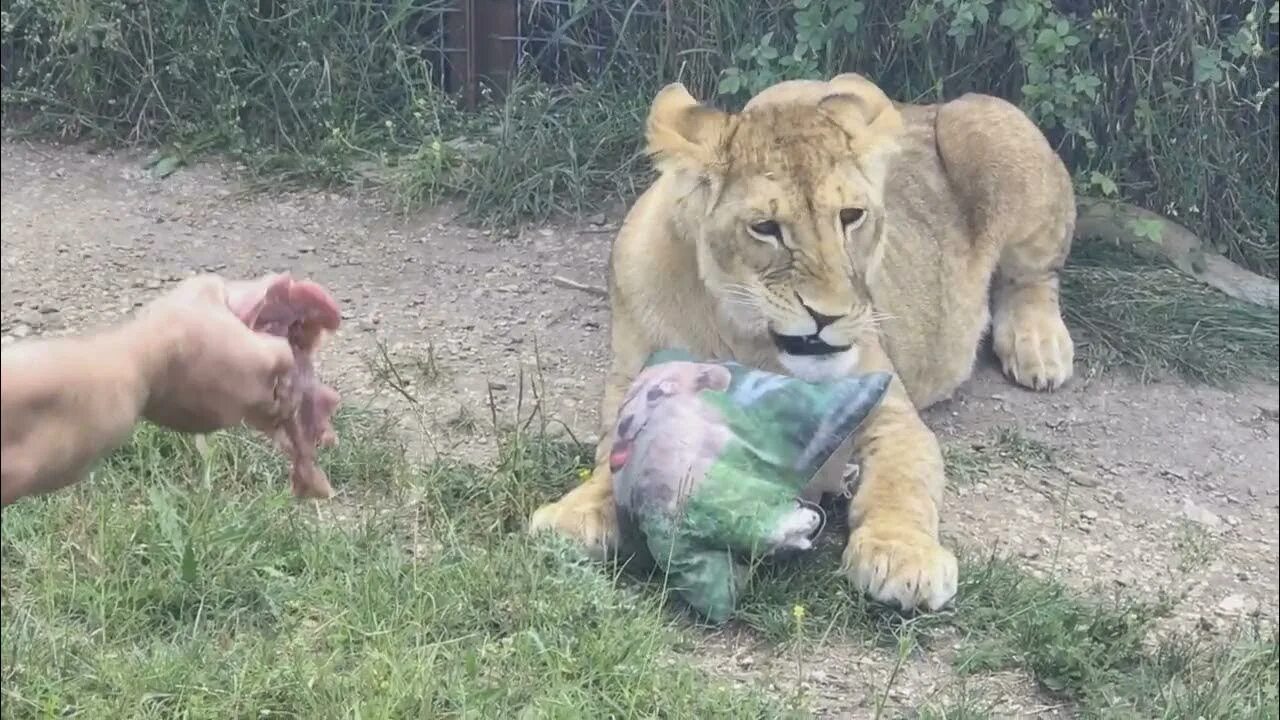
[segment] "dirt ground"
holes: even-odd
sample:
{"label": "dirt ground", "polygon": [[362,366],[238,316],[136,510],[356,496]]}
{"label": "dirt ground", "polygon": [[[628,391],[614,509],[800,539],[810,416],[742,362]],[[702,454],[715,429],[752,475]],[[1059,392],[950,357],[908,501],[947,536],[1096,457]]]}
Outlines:
{"label": "dirt ground", "polygon": [[[616,213],[577,224],[534,228],[512,236],[491,235],[451,222],[446,210],[406,217],[356,195],[315,192],[248,195],[234,179],[236,169],[211,164],[185,169],[162,181],[149,178],[137,153],[92,154],[85,149],[5,140],[3,150],[1,328],[5,341],[84,328],[119,317],[194,270],[211,270],[235,277],[286,269],[328,285],[346,308],[347,322],[324,354],[323,370],[352,405],[371,403],[394,408],[411,421],[425,457],[437,452],[484,454],[491,446],[489,395],[509,418],[522,376],[540,375],[547,409],[582,437],[593,437],[600,379],[607,360],[608,314],[604,299],[561,283],[556,278],[603,287]],[[1232,618],[1255,614],[1275,620],[1280,583],[1277,496],[1280,489],[1276,386],[1246,384],[1230,392],[1169,381],[1144,385],[1116,372],[1090,377],[1083,367],[1065,389],[1049,396],[1023,391],[987,364],[953,399],[926,412],[959,469],[944,514],[943,532],[955,541],[1015,553],[1036,571],[1051,572],[1085,591],[1103,593],[1119,588],[1146,595],[1167,591],[1182,597],[1170,623],[1208,634],[1220,633]],[[858,715],[890,669],[881,658],[831,655],[804,672],[807,696],[834,716]],[[727,634],[707,639],[719,668],[745,682],[773,683],[794,675],[794,662],[759,649],[749,637]],[[945,657],[914,661],[891,700],[906,704],[944,677]],[[1018,677],[1003,681],[1004,715],[1054,714]],[[404,394],[373,380],[398,374]]]}

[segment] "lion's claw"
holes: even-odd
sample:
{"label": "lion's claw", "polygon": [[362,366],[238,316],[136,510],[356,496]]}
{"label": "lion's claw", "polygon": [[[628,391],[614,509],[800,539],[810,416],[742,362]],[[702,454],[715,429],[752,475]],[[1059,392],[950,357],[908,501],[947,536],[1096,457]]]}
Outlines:
{"label": "lion's claw", "polygon": [[1008,317],[997,316],[993,331],[993,346],[1006,375],[1022,386],[1039,391],[1055,390],[1069,380],[1073,372],[1074,344],[1058,310],[1032,304],[1011,309]]}
{"label": "lion's claw", "polygon": [[955,556],[928,534],[918,530],[903,530],[865,525],[852,534],[843,556],[844,570],[856,587],[878,601],[895,605],[904,610],[934,611],[942,608],[954,597],[957,588],[958,568]]}

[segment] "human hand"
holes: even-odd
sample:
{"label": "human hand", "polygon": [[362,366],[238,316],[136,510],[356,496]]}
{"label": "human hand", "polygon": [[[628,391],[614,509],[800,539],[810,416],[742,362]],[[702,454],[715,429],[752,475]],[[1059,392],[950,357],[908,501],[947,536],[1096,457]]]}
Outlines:
{"label": "human hand", "polygon": [[0,506],[24,496],[52,491],[79,481],[98,458],[124,442],[140,415],[179,432],[206,432],[246,422],[270,435],[293,459],[292,484],[296,497],[328,497],[333,490],[315,461],[316,447],[337,441],[330,421],[339,401],[338,394],[317,379],[311,357],[323,333],[337,328],[341,316],[331,297],[318,284],[293,281],[288,275],[273,275],[246,282],[231,282],[210,274],[190,279],[144,307],[137,317],[123,325],[84,336],[28,341],[6,348],[0,358],[2,468],[0,474]]}
{"label": "human hand", "polygon": [[[288,338],[256,331],[252,328],[272,288],[294,282],[286,275],[271,275],[252,281],[228,281],[216,275],[203,275],[189,279],[143,308],[130,327],[148,369],[149,392],[142,415],[153,422],[183,432],[208,432],[244,422],[264,430],[280,426],[296,413],[301,398],[294,388],[295,353]],[[312,345],[319,331],[313,324],[311,337],[298,340]]]}

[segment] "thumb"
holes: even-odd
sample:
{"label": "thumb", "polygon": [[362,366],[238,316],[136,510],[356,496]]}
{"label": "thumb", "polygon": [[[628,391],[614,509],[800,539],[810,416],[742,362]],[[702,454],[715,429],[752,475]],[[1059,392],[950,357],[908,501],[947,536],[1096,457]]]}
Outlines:
{"label": "thumb", "polygon": [[298,408],[299,398],[296,376],[296,362],[293,349],[286,339],[276,336],[260,334],[255,334],[245,340],[253,344],[256,356],[255,367],[248,370],[253,374],[253,387],[257,388],[254,404],[256,408],[253,414],[259,417],[260,421],[268,425],[277,425],[292,417]]}

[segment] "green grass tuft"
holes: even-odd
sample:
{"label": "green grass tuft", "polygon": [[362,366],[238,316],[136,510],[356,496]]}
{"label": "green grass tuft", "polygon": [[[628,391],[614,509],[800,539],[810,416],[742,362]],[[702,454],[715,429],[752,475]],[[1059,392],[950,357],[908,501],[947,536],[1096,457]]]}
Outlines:
{"label": "green grass tuft", "polygon": [[1171,373],[1196,381],[1222,385],[1253,377],[1276,381],[1280,374],[1280,316],[1273,310],[1235,300],[1175,270],[1153,264],[1098,242],[1077,242],[1062,278],[1062,307],[1080,356],[1089,364],[1127,369],[1146,379]]}

